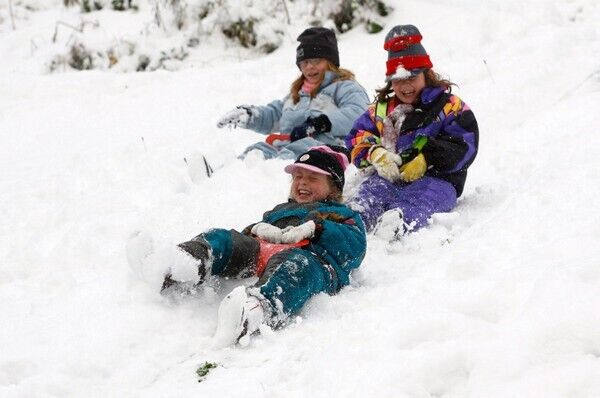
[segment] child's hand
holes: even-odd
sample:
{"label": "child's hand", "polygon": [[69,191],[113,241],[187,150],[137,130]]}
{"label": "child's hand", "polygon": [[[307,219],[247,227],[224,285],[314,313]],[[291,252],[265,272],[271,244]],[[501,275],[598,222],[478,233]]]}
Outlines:
{"label": "child's hand", "polygon": [[273,225],[263,222],[259,222],[252,227],[251,232],[254,235],[268,242],[273,243],[282,243],[282,237],[283,231],[279,228]]}
{"label": "child's hand", "polygon": [[241,105],[230,111],[220,118],[217,124],[217,128],[222,128],[226,126],[234,127],[246,128],[250,122],[254,115],[253,111],[251,106],[247,105]]}
{"label": "child's hand", "polygon": [[370,150],[369,159],[370,163],[374,166],[380,176],[393,183],[401,179],[399,167],[402,163],[402,158],[398,155],[393,153],[382,147],[377,147],[371,151]]}
{"label": "child's hand", "polygon": [[412,182],[417,180],[421,178],[425,173],[427,169],[427,164],[425,159],[422,153],[400,168],[400,177],[403,181],[408,182]]}
{"label": "child's hand", "polygon": [[315,222],[311,220],[300,225],[295,227],[289,227],[285,228],[283,233],[281,236],[281,243],[296,243],[300,241],[305,239],[309,239],[313,237],[315,232],[316,226]]}
{"label": "child's hand", "polygon": [[316,117],[308,117],[306,121],[302,124],[293,128],[290,134],[290,138],[292,142],[299,140],[308,136],[313,136],[314,134],[328,132],[330,131],[332,126],[330,120],[324,113]]}

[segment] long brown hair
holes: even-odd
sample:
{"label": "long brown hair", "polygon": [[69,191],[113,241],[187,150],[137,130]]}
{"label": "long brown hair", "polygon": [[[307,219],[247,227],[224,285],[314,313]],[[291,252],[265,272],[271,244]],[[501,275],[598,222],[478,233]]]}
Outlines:
{"label": "long brown hair", "polygon": [[[333,81],[350,80],[354,80],[355,76],[352,72],[346,69],[338,67],[329,61],[328,62],[328,70],[334,72],[339,76]],[[291,85],[290,90],[290,96],[295,104],[299,103],[300,97],[299,92],[304,83],[305,78],[302,73]],[[322,82],[321,80],[315,87],[310,94],[313,99],[316,96]]]}
{"label": "long brown hair", "polygon": [[[427,87],[442,87],[449,92],[451,92],[451,87],[456,85],[456,84],[447,79],[442,78],[440,75],[431,69],[426,69],[424,72],[425,82]],[[379,89],[376,89],[376,102],[382,102],[386,101],[393,92],[391,87],[392,85],[391,80],[383,87]]]}

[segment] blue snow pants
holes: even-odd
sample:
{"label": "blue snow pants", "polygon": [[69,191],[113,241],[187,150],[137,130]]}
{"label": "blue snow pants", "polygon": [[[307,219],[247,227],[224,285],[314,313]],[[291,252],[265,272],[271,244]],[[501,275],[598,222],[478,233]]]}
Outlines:
{"label": "blue snow pants", "polygon": [[274,158],[295,160],[299,156],[314,146],[324,145],[323,143],[311,137],[305,137],[305,138],[279,146],[274,146],[262,141],[253,144],[246,148],[242,155],[239,156],[240,159],[244,159],[250,151],[259,150],[264,154],[265,159],[270,159]]}
{"label": "blue snow pants", "polygon": [[[296,314],[312,296],[322,292],[333,294],[339,290],[338,282],[334,272],[320,261],[315,254],[308,250],[297,248],[291,248],[278,253],[271,257],[268,262],[265,271],[255,285],[276,311],[283,313],[276,314],[281,318]],[[212,255],[211,275],[230,276],[236,275],[241,277],[254,275],[258,257],[258,244],[254,238],[241,234],[235,230],[213,229],[201,235],[205,241],[209,244]]]}
{"label": "blue snow pants", "polygon": [[350,207],[359,212],[368,231],[372,230],[383,213],[389,210],[398,209],[402,211],[405,224],[412,225],[412,230],[416,230],[426,225],[432,214],[440,212],[449,212],[456,206],[457,196],[455,188],[448,182],[438,178],[426,176],[411,183],[392,183],[374,173],[366,179],[360,186],[357,194],[349,202]]}

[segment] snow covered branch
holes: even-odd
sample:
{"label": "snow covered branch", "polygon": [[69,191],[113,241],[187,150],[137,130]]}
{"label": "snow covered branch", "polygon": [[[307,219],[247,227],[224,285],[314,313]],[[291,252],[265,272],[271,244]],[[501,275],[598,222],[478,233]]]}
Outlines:
{"label": "snow covered branch", "polygon": [[[179,63],[203,43],[209,43],[215,36],[217,41],[244,48],[248,53],[261,54],[271,53],[281,46],[285,38],[293,36],[289,30],[309,26],[324,26],[335,27],[340,34],[356,27],[362,27],[368,34],[380,31],[384,24],[382,20],[392,8],[381,0],[314,0],[306,1],[237,0],[59,0],[65,6],[80,4],[82,14],[94,14],[99,29],[83,31],[84,26],[68,20],[56,22],[52,43],[59,42],[59,26],[70,28],[77,36],[77,40],[65,40],[67,51],[54,57],[50,64],[50,70],[62,70],[60,64],[95,69],[114,68],[121,71],[149,71],[162,68],[177,69]],[[131,21],[129,33],[122,30],[106,35],[105,30],[113,16],[111,12],[122,12],[127,10],[133,11],[117,18],[122,21]],[[83,63],[79,62],[83,53],[88,61]]]}
{"label": "snow covered branch", "polygon": [[12,4],[12,0],[8,0],[9,12],[11,20],[11,25],[13,30],[16,30],[16,26],[15,26],[13,10]]}

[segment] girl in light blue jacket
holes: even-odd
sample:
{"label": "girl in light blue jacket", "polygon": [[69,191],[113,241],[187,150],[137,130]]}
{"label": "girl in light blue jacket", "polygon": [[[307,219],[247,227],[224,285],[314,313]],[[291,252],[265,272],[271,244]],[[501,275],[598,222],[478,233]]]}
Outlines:
{"label": "girl in light blue jacket", "polygon": [[291,85],[290,93],[281,100],[276,100],[264,106],[244,105],[239,106],[225,114],[216,125],[220,128],[227,126],[246,128],[267,135],[266,141],[254,144],[247,148],[242,156],[253,150],[261,150],[267,159],[277,157],[287,159],[293,159],[313,146],[325,144],[343,145],[345,136],[350,130],[354,121],[367,109],[370,100],[363,87],[355,81],[353,73],[345,69],[339,67],[339,56],[335,34],[332,30],[320,27],[306,29],[298,38],[300,44],[297,48],[296,63],[302,73]]}

